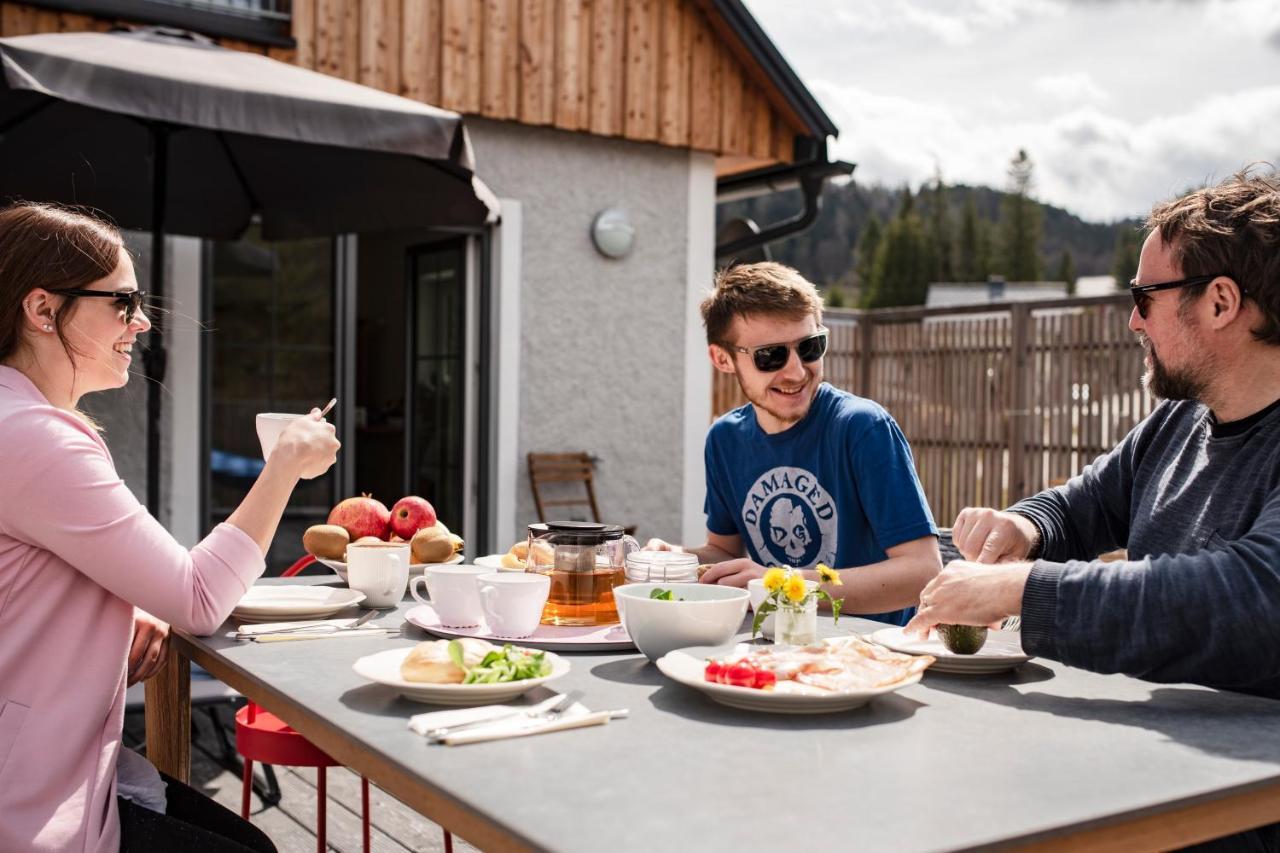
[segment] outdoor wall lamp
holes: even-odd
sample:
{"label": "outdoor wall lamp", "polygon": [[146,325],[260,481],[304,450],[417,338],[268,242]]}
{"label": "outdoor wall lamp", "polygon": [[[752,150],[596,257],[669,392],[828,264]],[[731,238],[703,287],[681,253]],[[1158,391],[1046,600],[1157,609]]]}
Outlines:
{"label": "outdoor wall lamp", "polygon": [[630,252],[634,244],[635,230],[627,213],[619,208],[607,208],[596,215],[591,226],[591,238],[596,249],[604,256],[616,259],[624,257]]}

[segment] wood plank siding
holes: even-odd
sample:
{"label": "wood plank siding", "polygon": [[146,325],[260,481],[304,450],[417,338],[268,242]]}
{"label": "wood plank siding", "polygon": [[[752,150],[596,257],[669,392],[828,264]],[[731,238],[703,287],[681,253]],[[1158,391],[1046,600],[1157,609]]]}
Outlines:
{"label": "wood plank siding", "polygon": [[[721,175],[791,160],[793,140],[805,127],[724,22],[701,0],[292,0],[292,27],[296,48],[272,48],[220,38],[225,47],[251,51],[466,114],[711,152],[717,155]],[[0,36],[106,29],[126,21],[55,12],[22,3],[0,1]]]}

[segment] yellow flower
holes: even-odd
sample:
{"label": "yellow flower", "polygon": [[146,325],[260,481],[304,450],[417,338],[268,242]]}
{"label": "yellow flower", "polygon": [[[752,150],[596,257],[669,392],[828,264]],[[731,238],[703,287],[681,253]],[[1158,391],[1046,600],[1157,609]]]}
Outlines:
{"label": "yellow flower", "polygon": [[842,585],[840,574],[825,564],[819,564],[816,569],[821,581],[827,583],[834,585]]}
{"label": "yellow flower", "polygon": [[767,570],[763,577],[763,584],[766,590],[771,593],[776,591],[782,587],[786,577],[786,573],[781,569],[776,567]]}
{"label": "yellow flower", "polygon": [[800,574],[790,574],[783,583],[783,592],[790,601],[797,604],[803,601],[809,593],[804,579]]}

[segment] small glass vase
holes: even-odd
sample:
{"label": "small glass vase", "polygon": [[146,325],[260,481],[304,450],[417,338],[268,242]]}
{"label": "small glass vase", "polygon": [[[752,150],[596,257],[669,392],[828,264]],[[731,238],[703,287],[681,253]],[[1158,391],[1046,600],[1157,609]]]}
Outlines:
{"label": "small glass vase", "polygon": [[817,596],[811,596],[802,603],[798,605],[787,602],[780,603],[775,615],[774,642],[778,645],[805,646],[817,643]]}

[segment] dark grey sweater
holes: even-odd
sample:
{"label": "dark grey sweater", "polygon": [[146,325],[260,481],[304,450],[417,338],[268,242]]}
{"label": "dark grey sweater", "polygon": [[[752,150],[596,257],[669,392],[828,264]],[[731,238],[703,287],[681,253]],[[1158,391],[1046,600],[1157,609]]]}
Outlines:
{"label": "dark grey sweater", "polygon": [[[1217,425],[1206,407],[1196,402],[1163,403],[1116,447],[1063,486],[1028,498],[1009,508],[1034,520],[1043,533],[1042,559],[1035,561],[1024,595],[1022,614],[1023,645],[1027,652],[1098,672],[1119,672],[1158,682],[1190,682],[1280,698],[1280,403],[1242,422]],[[1091,559],[1118,546],[1127,548],[1129,561],[1104,563]]]}

